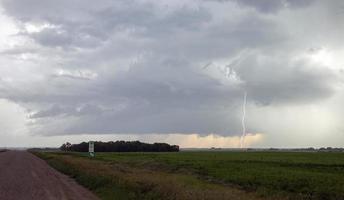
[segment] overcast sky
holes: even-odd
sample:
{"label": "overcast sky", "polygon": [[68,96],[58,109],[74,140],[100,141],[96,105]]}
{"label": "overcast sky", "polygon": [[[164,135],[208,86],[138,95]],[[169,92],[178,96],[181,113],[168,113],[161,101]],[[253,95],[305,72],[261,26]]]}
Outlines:
{"label": "overcast sky", "polygon": [[100,2],[92,0],[0,0],[0,146],[57,146],[66,141],[79,142],[85,140],[140,140],[148,142],[166,142],[188,147],[238,147],[242,130],[243,100],[247,92],[245,147],[276,147],[343,146],[344,136],[344,78],[344,2],[340,0],[164,0],[105,0]]}

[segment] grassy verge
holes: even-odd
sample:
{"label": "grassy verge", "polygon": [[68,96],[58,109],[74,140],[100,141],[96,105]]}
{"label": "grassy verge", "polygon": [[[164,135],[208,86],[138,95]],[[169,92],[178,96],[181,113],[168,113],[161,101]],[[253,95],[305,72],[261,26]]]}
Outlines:
{"label": "grassy verge", "polygon": [[122,181],[112,173],[108,173],[110,167],[102,163],[96,162],[92,160],[72,159],[66,155],[49,153],[39,152],[35,152],[34,154],[39,157],[47,161],[49,165],[61,172],[75,179],[79,183],[94,192],[98,196],[102,199],[147,199],[142,196],[139,191],[132,187],[128,184],[126,182]]}

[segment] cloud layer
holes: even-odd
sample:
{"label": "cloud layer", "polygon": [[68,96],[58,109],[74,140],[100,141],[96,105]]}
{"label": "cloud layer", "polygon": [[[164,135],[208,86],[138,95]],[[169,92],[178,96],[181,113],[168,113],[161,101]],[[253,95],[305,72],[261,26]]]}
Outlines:
{"label": "cloud layer", "polygon": [[[205,135],[212,133],[220,135],[241,135],[241,103],[244,92],[248,92],[248,104],[263,116],[268,112],[276,112],[282,107],[292,110],[299,106],[323,104],[338,95],[342,88],[344,62],[340,55],[344,49],[341,37],[344,33],[344,8],[341,1],[284,0],[276,1],[214,1],[210,0],[168,1],[137,0],[131,1],[105,1],[100,4],[94,1],[74,0],[47,1],[29,0],[25,1],[1,0],[1,22],[6,28],[6,34],[0,35],[3,46],[0,50],[0,97],[21,106],[27,113],[27,130],[33,134],[50,135],[132,133],[139,134],[195,133]],[[274,125],[259,126],[265,121],[256,113],[250,113],[247,131],[276,134]]]}

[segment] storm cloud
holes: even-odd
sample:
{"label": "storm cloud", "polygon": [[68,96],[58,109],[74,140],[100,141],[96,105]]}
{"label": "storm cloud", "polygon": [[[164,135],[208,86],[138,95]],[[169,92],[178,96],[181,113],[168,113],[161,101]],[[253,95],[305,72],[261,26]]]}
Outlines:
{"label": "storm cloud", "polygon": [[[0,49],[0,97],[21,106],[27,113],[27,129],[31,134],[47,135],[102,134],[168,134],[172,133],[234,136],[241,135],[241,103],[244,92],[248,92],[248,103],[252,111],[248,110],[248,132],[253,133],[271,132],[277,130],[275,126],[262,127],[259,123],[264,121],[253,110],[262,113],[275,111],[281,108],[313,105],[329,101],[341,92],[343,85],[343,59],[338,56],[344,49],[341,37],[344,33],[344,15],[339,8],[343,7],[341,1],[302,0],[258,1],[213,1],[209,0],[167,1],[136,0],[132,1],[111,1],[73,0],[49,1],[27,0],[1,0],[1,12],[4,20],[13,27],[3,37],[7,40]],[[236,81],[226,77],[226,70],[232,70],[236,77]]]}

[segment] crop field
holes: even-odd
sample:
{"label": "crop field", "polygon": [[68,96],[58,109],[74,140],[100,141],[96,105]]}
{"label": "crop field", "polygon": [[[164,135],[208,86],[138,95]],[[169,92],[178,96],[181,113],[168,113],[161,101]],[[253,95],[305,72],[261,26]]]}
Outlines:
{"label": "crop field", "polygon": [[187,152],[165,153],[97,153],[95,158],[90,158],[84,153],[41,153],[34,153],[44,159],[53,167],[74,178],[81,184],[89,188],[103,199],[344,199],[344,153],[316,152],[311,153],[299,152]]}

